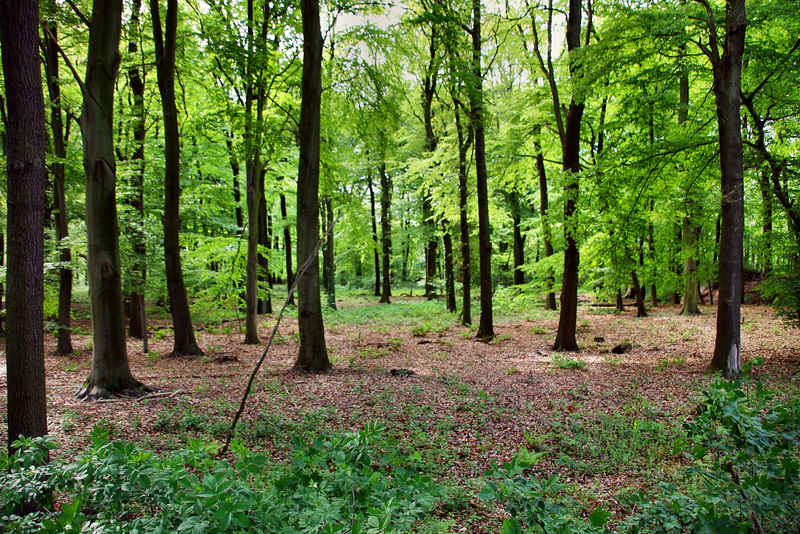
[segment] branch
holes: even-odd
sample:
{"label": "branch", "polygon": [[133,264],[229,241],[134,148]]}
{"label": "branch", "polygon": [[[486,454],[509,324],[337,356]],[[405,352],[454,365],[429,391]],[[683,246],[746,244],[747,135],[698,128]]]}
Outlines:
{"label": "branch", "polygon": [[227,433],[225,445],[221,450],[219,454],[221,456],[227,453],[237,424],[244,410],[255,379],[270,349],[286,309],[294,292],[298,282],[315,260],[324,242],[342,216],[342,212],[331,225],[330,225],[305,262],[296,273],[294,281],[288,292],[287,297],[281,309],[267,344],[260,358],[251,374],[240,404],[239,409],[233,419],[230,428]]}
{"label": "branch", "polygon": [[91,22],[80,10],[72,0],[66,0],[72,9],[75,14],[87,27],[91,27]]}
{"label": "branch", "polygon": [[40,17],[40,22],[44,30],[60,55],[64,59],[65,63],[79,86],[84,97],[88,96],[93,99],[77,71],[62,48],[60,46],[45,22]]}

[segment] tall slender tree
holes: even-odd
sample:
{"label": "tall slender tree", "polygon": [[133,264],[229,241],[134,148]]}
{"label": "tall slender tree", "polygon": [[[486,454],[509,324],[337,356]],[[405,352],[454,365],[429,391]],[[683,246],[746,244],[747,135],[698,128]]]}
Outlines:
{"label": "tall slender tree", "polygon": [[56,211],[55,217],[56,237],[58,241],[59,257],[59,292],[57,350],[58,354],[69,354],[73,352],[71,332],[71,308],[73,273],[70,265],[72,256],[71,249],[67,243],[69,235],[65,190],[65,169],[66,147],[62,114],[61,93],[61,86],[59,78],[57,28],[56,24],[44,24],[44,62],[51,109],[51,125],[54,160],[52,167],[52,185],[54,206]]}
{"label": "tall slender tree", "polygon": [[190,311],[182,269],[180,250],[180,132],[178,122],[178,111],[175,98],[175,65],[177,38],[178,0],[167,0],[167,7],[164,31],[162,30],[159,0],[150,0],[150,6],[155,45],[158,83],[164,117],[165,161],[164,247],[167,283],[174,334],[173,355],[201,355],[202,351],[197,344],[192,324]]}
{"label": "tall slender tree", "polygon": [[714,12],[707,0],[696,0],[704,9],[708,43],[697,42],[711,62],[713,75],[713,90],[715,97],[719,137],[722,199],[721,204],[721,224],[719,258],[719,289],[716,338],[714,354],[709,365],[710,371],[720,371],[726,376],[738,376],[741,368],[741,319],[743,235],[744,231],[744,179],[740,108],[741,104],[741,80],[747,20],[745,0],[726,0],[725,40],[720,47]]}
{"label": "tall slender tree", "polygon": [[8,112],[6,117],[7,137],[6,156],[8,185],[7,200],[8,258],[8,316],[6,344],[8,433],[8,447],[22,435],[29,437],[44,436],[47,432],[45,375],[43,333],[44,322],[43,317],[44,204],[47,175],[45,164],[46,137],[45,130],[45,115],[38,47],[39,23],[38,2],[34,0],[0,0],[0,44]]}
{"label": "tall slender tree", "polygon": [[294,368],[309,371],[326,371],[332,368],[327,352],[321,306],[318,256],[319,226],[320,118],[322,89],[321,80],[323,41],[320,30],[319,0],[301,0],[303,32],[303,68],[301,93],[302,97],[298,131],[299,149],[299,160],[297,194],[297,264],[302,267],[308,266],[297,282],[298,292],[298,312],[299,348]]}
{"label": "tall slender tree", "polygon": [[116,200],[116,170],[113,117],[115,83],[120,60],[119,47],[121,32],[122,0],[95,0],[93,4],[87,61],[87,74],[81,83],[83,106],[80,122],[83,140],[84,166],[86,177],[86,220],[88,251],[88,273],[92,314],[93,353],[92,366],[89,376],[77,394],[78,398],[93,399],[119,394],[135,396],[142,394],[147,388],[134,378],[130,370],[127,352],[119,243],[119,229]]}

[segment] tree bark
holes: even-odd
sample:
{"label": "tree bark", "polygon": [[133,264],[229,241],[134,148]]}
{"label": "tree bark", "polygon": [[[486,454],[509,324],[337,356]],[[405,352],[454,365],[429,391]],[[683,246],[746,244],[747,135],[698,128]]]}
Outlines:
{"label": "tree bark", "polygon": [[371,169],[368,173],[368,186],[370,197],[371,219],[372,232],[374,248],[373,251],[373,257],[375,276],[375,283],[374,296],[381,297],[381,274],[380,251],[381,245],[378,238],[376,210],[375,196],[372,179]]}
{"label": "tree bark", "polygon": [[[323,250],[323,256],[326,274],[323,278],[325,279],[325,290],[327,297],[327,306],[336,311],[335,274],[335,261],[334,234],[332,230],[326,238]],[[331,196],[327,194],[324,198],[325,214],[326,227],[331,227],[334,223],[334,216]]]}
{"label": "tree bark", "polygon": [[197,344],[192,324],[190,309],[183,276],[180,249],[180,134],[178,122],[178,112],[175,97],[175,66],[178,10],[177,0],[168,0],[165,25],[165,33],[162,33],[159,4],[158,0],[150,0],[150,7],[153,24],[156,58],[157,77],[164,118],[165,163],[164,234],[164,247],[166,276],[174,334],[173,349],[172,355],[199,355],[204,354]]}
{"label": "tree bark", "polygon": [[522,208],[519,199],[519,194],[513,189],[509,194],[509,199],[511,206],[513,234],[513,256],[514,262],[513,281],[514,285],[523,285],[525,282],[522,267],[525,263],[524,254],[524,245],[525,239],[521,231],[522,217]]}
{"label": "tree bark", "polygon": [[[534,150],[536,154],[536,165],[538,177],[540,193],[540,215],[542,230],[542,237],[544,248],[545,258],[550,258],[554,253],[552,241],[552,232],[548,216],[549,200],[546,170],[544,164],[544,157],[541,145],[537,138],[534,142]],[[551,290],[556,280],[551,268],[548,272],[547,279],[547,292],[545,298],[545,310],[557,310],[555,293]]]}
{"label": "tree bark", "polygon": [[[558,328],[555,342],[553,346],[554,350],[575,351],[579,349],[576,337],[578,300],[577,295],[580,257],[577,242],[577,221],[576,210],[579,191],[580,149],[580,131],[584,105],[582,100],[576,100],[574,93],[564,121],[564,133],[562,137],[562,167],[565,172],[564,199],[564,231],[565,237],[564,270],[560,300],[561,304]],[[571,56],[580,46],[581,14],[581,0],[570,0],[566,37],[569,52]],[[571,77],[576,78],[579,67],[575,62],[570,61]]]}
{"label": "tree bark", "polygon": [[719,56],[716,41],[716,30],[711,9],[707,9],[711,34],[710,46],[713,75],[713,90],[715,96],[719,135],[722,198],[721,207],[721,220],[717,328],[714,355],[708,367],[708,371],[720,371],[727,377],[737,377],[741,368],[741,319],[743,233],[744,227],[744,184],[740,110],[741,98],[741,76],[747,19],[744,0],[728,0],[726,12],[726,33],[723,55]]}
{"label": "tree bark", "polygon": [[65,163],[66,153],[61,102],[61,90],[58,70],[57,27],[53,24],[45,27],[44,45],[45,57],[44,62],[51,109],[51,125],[54,154],[56,158],[52,166],[53,184],[53,198],[56,212],[55,219],[56,236],[59,250],[59,291],[57,344],[56,353],[60,355],[71,354],[73,350],[71,335],[71,304],[73,273],[71,267],[71,249],[65,242],[69,234],[65,195]]}
{"label": "tree bark", "polygon": [[[129,81],[133,98],[133,107],[132,111],[135,121],[133,134],[134,138],[134,150],[132,156],[135,168],[131,181],[132,197],[130,204],[138,219],[129,229],[133,242],[134,261],[131,271],[131,306],[128,330],[129,336],[144,339],[146,335],[145,288],[147,269],[144,227],[144,174],[145,170],[144,147],[146,130],[145,125],[144,95],[145,85],[140,68],[136,66],[128,70]],[[132,55],[138,51],[137,38],[139,34],[139,14],[141,7],[141,0],[135,0],[132,9],[132,20],[133,34],[129,41],[128,53]]]}
{"label": "tree bark", "polygon": [[303,31],[303,66],[301,94],[302,98],[299,125],[299,159],[297,197],[297,263],[301,266],[310,261],[308,268],[298,282],[298,304],[299,348],[294,368],[309,371],[326,371],[331,369],[326,346],[319,287],[319,257],[313,257],[319,238],[319,180],[321,85],[321,64],[323,44],[320,28],[318,0],[301,0]]}
{"label": "tree bark", "polygon": [[637,317],[647,317],[644,300],[644,288],[642,288],[639,282],[636,270],[635,269],[631,271],[631,275],[633,287],[634,294],[636,299]]}
{"label": "tree bark", "polygon": [[491,242],[489,214],[488,179],[486,163],[483,106],[483,75],[481,65],[481,0],[473,0],[472,5],[473,22],[471,30],[472,44],[472,69],[473,85],[469,91],[472,123],[474,134],[479,226],[479,263],[481,296],[480,294],[481,312],[476,338],[486,341],[494,339],[493,313],[492,304]]}
{"label": "tree bark", "polygon": [[[292,262],[292,248],[291,229],[288,223],[288,214],[287,212],[286,197],[282,190],[280,194],[281,215],[284,226],[283,230],[286,262],[286,273],[287,293],[294,284],[294,276]],[[289,305],[295,305],[294,295],[293,291],[289,296]]]}
{"label": "tree bark", "polygon": [[455,290],[455,280],[453,256],[453,247],[449,221],[442,219],[443,242],[444,248],[445,270],[446,309],[450,312],[457,312]]}
{"label": "tree bark", "polygon": [[467,157],[473,138],[473,133],[470,129],[465,137],[461,121],[461,105],[454,95],[455,124],[458,139],[459,155],[458,171],[459,181],[459,200],[461,259],[462,303],[461,321],[464,326],[472,325],[471,306],[471,257],[468,212],[469,189],[468,185],[468,166]]}
{"label": "tree bark", "polygon": [[46,394],[43,335],[44,324],[43,311],[44,212],[45,190],[47,181],[45,115],[38,47],[39,39],[39,23],[38,4],[35,0],[0,0],[0,46],[8,110],[6,124],[8,137],[6,150],[7,172],[8,289],[7,332],[6,342],[8,437],[9,452],[13,452],[11,444],[21,436],[37,437],[47,435]]}
{"label": "tree bark", "polygon": [[391,280],[390,276],[391,258],[391,219],[390,217],[392,180],[390,176],[386,171],[385,163],[382,161],[379,169],[381,189],[381,197],[380,202],[381,206],[382,254],[382,288],[379,302],[387,304],[391,302]]}
{"label": "tree bark", "polygon": [[83,107],[81,119],[86,180],[86,218],[88,253],[88,274],[92,315],[93,351],[92,366],[89,376],[75,396],[89,400],[119,394],[131,396],[141,395],[148,389],[132,376],[128,362],[122,287],[116,195],[116,163],[115,158],[113,116],[115,81],[118,71],[122,5],[122,0],[94,0],[87,63],[87,72],[83,86]]}
{"label": "tree bark", "polygon": [[271,297],[271,278],[268,255],[271,248],[270,223],[271,215],[267,209],[265,193],[265,171],[263,168],[259,180],[259,192],[258,251],[258,283],[259,287],[264,289],[265,295],[258,298],[258,305],[257,310],[259,314],[269,314],[273,313]]}

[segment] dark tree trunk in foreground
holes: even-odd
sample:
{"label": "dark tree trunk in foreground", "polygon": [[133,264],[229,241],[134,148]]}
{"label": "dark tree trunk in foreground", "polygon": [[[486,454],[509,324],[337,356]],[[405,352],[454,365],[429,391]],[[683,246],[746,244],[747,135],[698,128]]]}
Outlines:
{"label": "dark tree trunk in foreground", "polygon": [[371,218],[372,233],[374,246],[373,255],[375,278],[375,283],[374,296],[381,297],[381,271],[380,254],[379,250],[381,246],[378,239],[377,224],[375,196],[372,179],[371,171],[369,171],[368,178],[368,187],[370,196]]}
{"label": "dark tree trunk in foreground", "polygon": [[713,89],[715,97],[719,132],[722,199],[719,263],[719,287],[716,341],[713,358],[708,367],[709,371],[720,371],[727,377],[738,376],[741,368],[741,332],[742,266],[744,219],[744,190],[743,157],[740,114],[742,58],[744,50],[746,23],[745,0],[728,0],[726,6],[726,35],[721,58],[719,52],[713,13],[705,1],[699,2],[706,7],[710,32],[709,47],[705,51],[711,60],[713,72]]}
{"label": "dark tree trunk in foreground", "polygon": [[177,27],[177,0],[168,0],[166,17],[165,34],[162,33],[158,0],[150,0],[154,34],[158,83],[164,117],[165,167],[164,247],[167,283],[174,334],[174,342],[172,355],[198,355],[203,354],[196,342],[182,270],[179,235],[180,231],[180,133],[178,125],[178,113],[175,97],[175,62]]}
{"label": "dark tree trunk in foreground", "polygon": [[113,114],[115,82],[119,60],[122,0],[94,0],[87,63],[87,72],[83,87],[83,106],[81,120],[86,180],[86,220],[88,251],[88,273],[92,314],[93,351],[92,366],[89,376],[77,394],[78,398],[93,399],[119,394],[137,396],[147,389],[132,376],[128,362],[120,260],[119,235],[116,200],[116,166],[114,144]]}
{"label": "dark tree trunk in foreground", "polygon": [[51,105],[51,125],[53,144],[53,151],[56,158],[52,166],[53,186],[53,198],[56,211],[55,219],[56,237],[58,242],[60,267],[59,268],[59,294],[58,317],[57,354],[61,355],[73,353],[71,337],[71,303],[73,276],[70,266],[71,258],[71,248],[63,242],[69,237],[65,195],[65,163],[66,153],[61,102],[61,90],[58,71],[57,30],[56,25],[46,27],[44,39],[45,63],[45,70],[47,77],[47,84]]}
{"label": "dark tree trunk in foreground", "polygon": [[309,371],[326,371],[332,368],[327,352],[321,306],[318,256],[315,251],[319,240],[319,178],[321,87],[321,64],[323,43],[320,31],[319,4],[317,0],[301,0],[303,27],[303,50],[302,97],[299,126],[299,162],[297,192],[297,262],[299,267],[310,261],[308,268],[298,281],[298,303],[299,349],[294,368]]}
{"label": "dark tree trunk in foreground", "polygon": [[[576,211],[579,192],[580,149],[580,130],[584,104],[573,95],[564,120],[564,134],[562,138],[562,167],[565,172],[564,201],[564,231],[565,237],[564,270],[560,300],[561,305],[558,328],[553,350],[574,351],[579,349],[576,336],[578,296],[578,272],[580,260],[577,239],[577,220]],[[566,37],[568,49],[571,53],[580,47],[581,13],[581,0],[570,0]],[[570,69],[574,78],[579,67],[571,62]]]}
{"label": "dark tree trunk in foreground", "polygon": [[30,438],[47,435],[46,398],[43,336],[44,323],[43,316],[44,205],[47,174],[45,163],[46,140],[44,107],[38,49],[39,37],[38,3],[34,0],[0,0],[0,43],[8,111],[6,124],[8,139],[6,152],[7,160],[8,301],[6,342],[8,437],[9,446],[22,435]]}
{"label": "dark tree trunk in foreground", "polygon": [[380,202],[381,206],[382,252],[382,288],[379,303],[390,303],[391,291],[391,280],[390,276],[391,258],[391,222],[390,215],[391,199],[392,179],[386,171],[385,164],[386,163],[382,162],[379,170],[381,187],[381,198]]}
{"label": "dark tree trunk in foreground", "polygon": [[495,336],[493,325],[491,259],[491,241],[489,216],[488,181],[485,150],[483,95],[483,76],[481,68],[481,4],[479,0],[472,0],[473,24],[471,29],[472,45],[472,66],[473,86],[469,88],[472,122],[474,133],[479,226],[480,295],[481,309],[477,338],[483,340],[492,340]]}

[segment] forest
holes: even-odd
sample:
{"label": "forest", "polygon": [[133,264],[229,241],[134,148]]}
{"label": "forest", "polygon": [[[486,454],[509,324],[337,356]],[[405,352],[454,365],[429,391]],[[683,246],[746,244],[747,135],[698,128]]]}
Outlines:
{"label": "forest", "polygon": [[0,171],[0,389],[0,420],[9,430],[0,440],[0,532],[537,533],[800,532],[800,98],[800,0],[343,0],[0,0],[0,153],[5,163]]}

